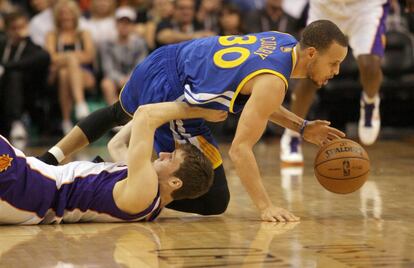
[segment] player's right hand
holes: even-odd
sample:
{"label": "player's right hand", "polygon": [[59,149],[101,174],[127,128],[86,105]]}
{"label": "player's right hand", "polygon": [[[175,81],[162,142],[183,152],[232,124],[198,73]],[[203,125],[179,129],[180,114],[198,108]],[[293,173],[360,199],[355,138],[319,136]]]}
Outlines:
{"label": "player's right hand", "polygon": [[307,141],[316,145],[322,146],[328,143],[333,140],[343,138],[345,137],[345,133],[335,128],[329,126],[331,122],[323,120],[316,120],[314,121],[310,121],[305,128],[303,134],[303,138]]}
{"label": "player's right hand", "polygon": [[296,216],[287,210],[279,207],[271,206],[266,208],[261,211],[261,218],[263,221],[274,222],[296,222],[300,220],[300,218]]}

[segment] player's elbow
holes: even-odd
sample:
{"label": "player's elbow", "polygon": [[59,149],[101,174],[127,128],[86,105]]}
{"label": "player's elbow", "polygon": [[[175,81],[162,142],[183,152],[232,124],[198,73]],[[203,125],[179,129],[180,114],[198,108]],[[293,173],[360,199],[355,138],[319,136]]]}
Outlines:
{"label": "player's elbow", "polygon": [[115,138],[113,138],[108,142],[107,147],[107,148],[110,154],[113,152],[114,152],[121,146],[121,142]]}

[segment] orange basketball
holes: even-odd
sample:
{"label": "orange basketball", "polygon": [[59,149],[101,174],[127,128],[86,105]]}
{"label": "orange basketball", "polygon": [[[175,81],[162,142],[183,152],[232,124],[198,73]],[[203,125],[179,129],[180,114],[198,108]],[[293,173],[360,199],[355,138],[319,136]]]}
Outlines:
{"label": "orange basketball", "polygon": [[315,176],[323,187],[328,190],[335,193],[345,194],[353,192],[359,189],[365,182],[369,176],[370,168],[370,163],[368,155],[362,146],[355,142],[347,139],[339,139],[341,140],[336,140],[326,145],[320,149],[315,159],[314,168]]}

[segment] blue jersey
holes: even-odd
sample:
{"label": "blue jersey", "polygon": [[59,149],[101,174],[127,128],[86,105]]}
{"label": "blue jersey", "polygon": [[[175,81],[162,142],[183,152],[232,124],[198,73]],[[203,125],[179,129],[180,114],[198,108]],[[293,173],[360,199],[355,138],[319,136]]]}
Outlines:
{"label": "blue jersey", "polygon": [[248,81],[257,75],[265,73],[274,74],[283,80],[287,88],[290,76],[295,63],[295,55],[293,49],[297,42],[291,35],[277,32],[265,32],[241,36],[227,36],[206,38],[192,41],[178,45],[177,52],[177,68],[180,81],[185,82],[184,91],[185,101],[194,105],[201,105],[207,108],[226,110],[236,113],[242,110],[244,102],[236,102],[239,92]]}
{"label": "blue jersey", "polygon": [[288,34],[277,32],[265,32],[240,36],[220,36],[198,39],[173,45],[162,47],[154,52],[141,64],[137,66],[129,81],[125,86],[120,96],[121,102],[126,111],[132,114],[140,105],[157,102],[182,100],[194,105],[215,109],[225,110],[236,113],[242,110],[244,102],[237,103],[236,99],[243,86],[251,79],[260,74],[267,73],[276,75],[284,81],[287,87],[289,78],[294,67],[296,59],[294,47],[297,43],[296,39]]}
{"label": "blue jersey", "polygon": [[7,140],[0,136],[0,224],[40,224],[67,222],[110,222],[150,220],[157,216],[160,211],[160,199],[159,194],[147,209],[134,215],[123,212],[117,207],[113,198],[113,189],[117,181],[127,178],[127,168],[113,163],[94,163],[83,161],[79,161],[56,167],[48,165],[33,157],[27,157],[20,151],[10,145]]}
{"label": "blue jersey", "polygon": [[[129,80],[124,87],[120,95],[120,102],[125,111],[132,115],[140,105],[172,101],[183,101],[190,104],[206,108],[223,110],[237,113],[242,110],[249,96],[239,96],[240,91],[249,80],[260,74],[267,73],[275,75],[284,81],[287,89],[289,78],[296,62],[296,55],[295,48],[297,41],[291,35],[278,32],[264,32],[240,36],[219,36],[199,39],[162,47],[156,50],[135,68]],[[214,167],[221,165],[222,161],[217,145],[211,135],[210,131],[202,119],[193,119],[191,120],[176,120],[159,128],[155,134],[155,148],[157,152],[165,151],[172,152],[176,143],[190,142],[198,147],[212,162]]]}

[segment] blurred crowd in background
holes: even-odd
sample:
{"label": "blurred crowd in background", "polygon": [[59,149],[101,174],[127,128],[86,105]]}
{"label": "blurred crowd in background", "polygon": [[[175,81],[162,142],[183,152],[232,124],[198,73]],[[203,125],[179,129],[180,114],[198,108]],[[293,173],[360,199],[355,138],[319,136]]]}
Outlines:
{"label": "blurred crowd in background", "polygon": [[[96,108],[93,104],[106,105],[114,103],[119,93],[134,67],[156,48],[165,45],[198,38],[216,35],[237,35],[246,33],[275,30],[290,33],[298,38],[301,30],[306,25],[307,0],[127,0],[0,0],[0,135],[8,136],[11,140],[26,139],[30,136],[59,136],[69,131],[75,123],[85,117]],[[389,17],[391,28],[403,32],[408,36],[414,32],[414,17],[403,12],[403,4],[395,0],[391,2],[393,15]],[[408,68],[414,73],[414,65]],[[232,131],[231,126],[227,126],[228,132]]]}

